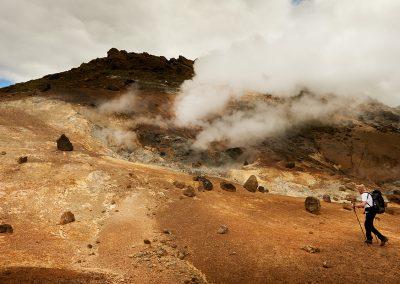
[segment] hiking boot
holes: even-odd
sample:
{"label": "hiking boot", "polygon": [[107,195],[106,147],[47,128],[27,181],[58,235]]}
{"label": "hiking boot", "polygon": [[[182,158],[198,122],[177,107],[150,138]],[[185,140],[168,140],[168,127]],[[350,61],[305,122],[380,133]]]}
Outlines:
{"label": "hiking boot", "polygon": [[384,246],[386,243],[387,241],[388,243],[388,238],[387,237],[383,237],[381,240],[381,242],[380,246]]}
{"label": "hiking boot", "polygon": [[365,243],[369,245],[372,244],[372,240],[365,240]]}

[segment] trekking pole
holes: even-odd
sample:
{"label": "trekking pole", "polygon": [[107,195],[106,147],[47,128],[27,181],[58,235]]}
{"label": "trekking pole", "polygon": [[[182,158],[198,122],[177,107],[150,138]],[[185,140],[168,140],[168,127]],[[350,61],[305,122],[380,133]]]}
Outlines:
{"label": "trekking pole", "polygon": [[363,235],[364,238],[365,236],[365,234],[360,221],[355,209],[355,207],[353,207],[353,210],[355,214],[359,224],[361,230]]}

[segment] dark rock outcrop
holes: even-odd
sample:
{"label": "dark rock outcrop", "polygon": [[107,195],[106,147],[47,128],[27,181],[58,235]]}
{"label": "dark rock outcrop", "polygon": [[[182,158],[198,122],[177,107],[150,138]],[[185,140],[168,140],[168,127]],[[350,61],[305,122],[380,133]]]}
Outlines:
{"label": "dark rock outcrop", "polygon": [[221,189],[225,190],[226,191],[232,192],[236,192],[236,188],[233,184],[226,182],[222,181],[224,182],[220,182],[220,185]]}
{"label": "dark rock outcrop", "polygon": [[63,133],[57,141],[57,149],[61,151],[73,151],[73,146],[68,137],[64,134]]}
{"label": "dark rock outcrop", "polygon": [[10,234],[13,233],[13,227],[9,224],[0,224],[0,233]]}
{"label": "dark rock outcrop", "polygon": [[319,199],[310,196],[306,198],[305,203],[305,207],[306,211],[307,211],[313,214],[318,214],[320,213],[320,209],[321,207]]}
{"label": "dark rock outcrop", "polygon": [[255,175],[251,175],[247,180],[243,186],[245,189],[251,192],[256,192],[258,187],[258,183],[257,179]]}
{"label": "dark rock outcrop", "polygon": [[208,179],[204,177],[200,176],[197,176],[192,179],[195,181],[197,181],[201,183],[201,189],[209,191],[213,189],[213,185],[211,181]]}
{"label": "dark rock outcrop", "polygon": [[28,157],[26,156],[22,156],[18,158],[18,164],[20,164],[27,163],[28,159]]}
{"label": "dark rock outcrop", "polygon": [[73,213],[70,211],[66,211],[68,212],[65,212],[61,215],[60,224],[63,225],[74,222],[75,221],[75,217]]}

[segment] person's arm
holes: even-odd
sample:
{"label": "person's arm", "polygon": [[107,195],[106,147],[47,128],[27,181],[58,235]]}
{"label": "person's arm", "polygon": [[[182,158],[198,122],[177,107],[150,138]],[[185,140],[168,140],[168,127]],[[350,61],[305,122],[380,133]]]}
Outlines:
{"label": "person's arm", "polygon": [[354,207],[359,208],[364,208],[367,202],[365,201],[362,202],[358,204],[354,204]]}

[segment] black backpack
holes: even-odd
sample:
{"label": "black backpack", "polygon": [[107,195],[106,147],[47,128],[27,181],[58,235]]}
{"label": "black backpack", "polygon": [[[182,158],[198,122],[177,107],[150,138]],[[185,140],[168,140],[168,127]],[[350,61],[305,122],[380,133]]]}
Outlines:
{"label": "black backpack", "polygon": [[378,214],[381,214],[385,212],[385,204],[381,191],[377,189],[376,189],[370,193],[371,196],[373,200],[373,204],[371,207],[374,212]]}

